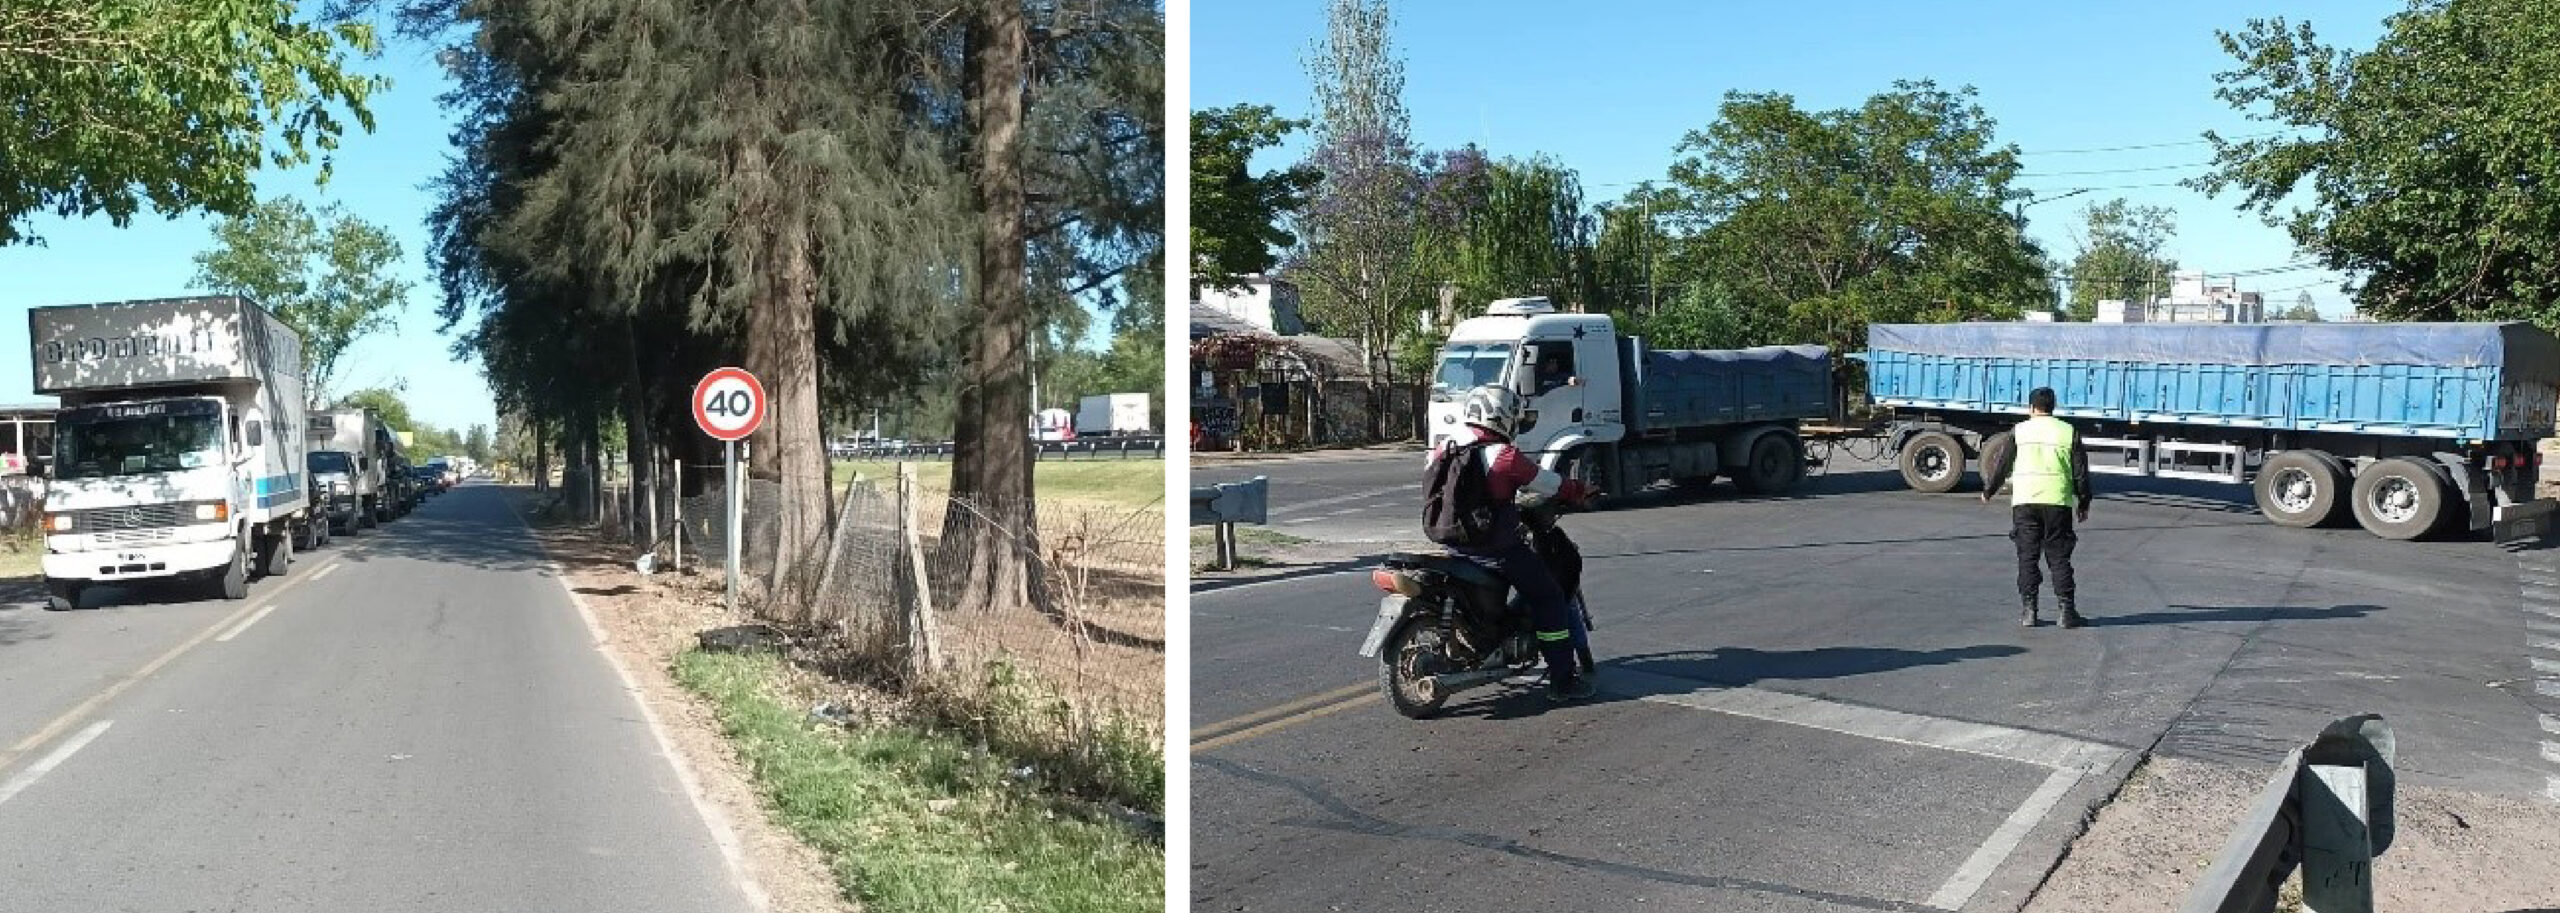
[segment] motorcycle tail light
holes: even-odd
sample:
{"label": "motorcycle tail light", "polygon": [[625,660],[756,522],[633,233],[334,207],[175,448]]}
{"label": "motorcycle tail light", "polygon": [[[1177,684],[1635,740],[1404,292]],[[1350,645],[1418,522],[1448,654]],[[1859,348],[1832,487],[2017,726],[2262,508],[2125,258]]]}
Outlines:
{"label": "motorcycle tail light", "polygon": [[2508,458],[2504,455],[2494,455],[2489,460],[2489,468],[2493,471],[2502,471],[2508,468],[2510,464]]}
{"label": "motorcycle tail light", "polygon": [[1410,597],[1418,597],[1421,593],[1421,584],[1411,576],[1384,568],[1379,568],[1372,571],[1371,578],[1372,584],[1382,591]]}

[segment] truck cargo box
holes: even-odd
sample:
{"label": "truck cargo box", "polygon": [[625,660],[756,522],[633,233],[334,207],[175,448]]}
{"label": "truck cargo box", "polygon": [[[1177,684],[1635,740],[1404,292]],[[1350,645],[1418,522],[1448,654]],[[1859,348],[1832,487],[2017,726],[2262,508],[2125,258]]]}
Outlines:
{"label": "truck cargo box", "polygon": [[34,393],[47,394],[247,381],[274,384],[281,378],[292,388],[287,395],[299,399],[302,354],[298,335],[244,297],[216,296],[41,307],[28,310],[34,366]]}
{"label": "truck cargo box", "polygon": [[[1830,415],[1832,379],[1828,350],[1819,346],[1772,346],[1731,350],[1645,350],[1642,360],[1624,359],[1642,373],[1625,384],[1634,401],[1628,424],[1635,433],[1751,422],[1788,421],[1821,418]],[[1639,341],[1628,339],[1623,345],[1640,346]]]}
{"label": "truck cargo box", "polygon": [[2560,340],[2527,323],[2215,325],[1974,323],[1937,325],[1875,325],[1870,328],[1869,387],[1878,405],[1955,411],[2022,413],[2028,392],[2041,385],[2056,390],[2060,415],[2143,423],[2171,423],[2447,438],[2459,441],[2532,440],[2551,436],[2560,401]]}

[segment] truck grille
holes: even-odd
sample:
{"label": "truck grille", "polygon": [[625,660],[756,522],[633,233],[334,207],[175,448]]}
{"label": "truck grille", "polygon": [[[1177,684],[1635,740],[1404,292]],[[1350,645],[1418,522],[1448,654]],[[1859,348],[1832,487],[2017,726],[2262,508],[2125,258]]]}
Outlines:
{"label": "truck grille", "polygon": [[165,526],[160,528],[122,530],[100,533],[97,537],[98,544],[109,547],[139,545],[163,542],[173,538],[174,530]]}
{"label": "truck grille", "polygon": [[100,535],[149,530],[165,530],[171,527],[193,524],[196,503],[188,503],[142,505],[127,507],[85,509],[72,512],[76,532]]}

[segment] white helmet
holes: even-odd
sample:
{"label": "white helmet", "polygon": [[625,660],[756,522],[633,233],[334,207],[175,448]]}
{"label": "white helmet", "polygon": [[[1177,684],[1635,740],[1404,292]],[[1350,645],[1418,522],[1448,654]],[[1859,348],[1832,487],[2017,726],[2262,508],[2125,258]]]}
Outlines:
{"label": "white helmet", "polygon": [[1486,429],[1506,438],[1512,437],[1518,432],[1523,411],[1520,398],[1512,390],[1500,385],[1485,385],[1471,389],[1463,405],[1461,418],[1464,423]]}

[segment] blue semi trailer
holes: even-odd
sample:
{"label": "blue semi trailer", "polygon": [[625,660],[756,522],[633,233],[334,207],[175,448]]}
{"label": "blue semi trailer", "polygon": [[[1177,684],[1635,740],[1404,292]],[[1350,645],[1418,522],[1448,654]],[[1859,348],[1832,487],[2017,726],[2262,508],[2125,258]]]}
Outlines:
{"label": "blue semi trailer", "polygon": [[2349,516],[2377,536],[2405,540],[2440,531],[2492,528],[2499,540],[2540,533],[2555,502],[2534,497],[2540,457],[2535,442],[2552,436],[2560,397],[2560,339],[2523,323],[2230,325],[1976,323],[1872,326],[1866,360],[1871,401],[1892,411],[1886,440],[1907,484],[1915,490],[1946,493],[1962,485],[1967,463],[2004,446],[2032,388],[2050,386],[2089,448],[2092,472],[2252,485],[2258,507],[2271,520],[2290,527],[2334,524]]}

